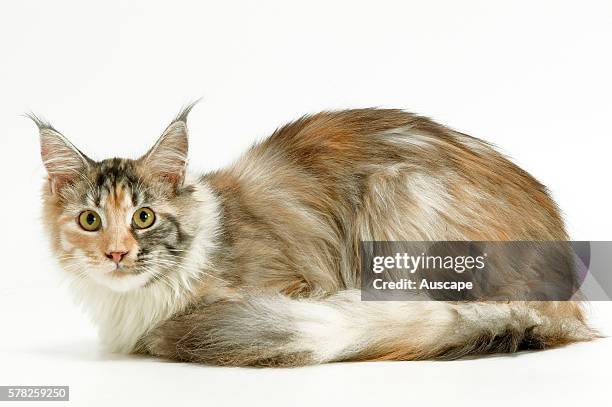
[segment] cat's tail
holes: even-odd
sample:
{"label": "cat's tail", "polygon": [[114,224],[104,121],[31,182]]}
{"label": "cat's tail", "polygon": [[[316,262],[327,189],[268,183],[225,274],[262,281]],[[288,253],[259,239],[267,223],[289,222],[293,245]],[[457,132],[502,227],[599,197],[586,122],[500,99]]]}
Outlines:
{"label": "cat's tail", "polygon": [[508,352],[531,348],[545,348],[596,338],[598,334],[586,325],[579,302],[559,302],[453,303],[433,301],[375,302],[361,301],[359,290],[349,290],[321,299],[293,299],[283,296],[246,298],[240,301],[228,301],[220,302],[173,317],[150,332],[142,341],[142,349],[156,355],[170,358],[204,363],[243,366],[261,365],[290,366],[346,360],[409,360],[443,358],[457,358],[472,354]]}

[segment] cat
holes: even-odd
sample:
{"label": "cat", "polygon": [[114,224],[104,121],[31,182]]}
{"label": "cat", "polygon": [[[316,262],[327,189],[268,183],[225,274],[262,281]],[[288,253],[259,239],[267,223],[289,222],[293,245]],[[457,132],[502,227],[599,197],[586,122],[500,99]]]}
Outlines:
{"label": "cat", "polygon": [[361,109],[323,112],[303,117],[276,130],[270,137],[256,144],[228,168],[201,175],[187,172],[188,134],[186,121],[192,105],[182,110],[148,152],[136,160],[115,158],[94,162],[45,121],[31,115],[39,128],[42,160],[48,174],[43,191],[43,219],[54,254],[71,277],[77,297],[98,326],[101,339],[111,351],[144,354],[181,361],[234,366],[297,366],[337,361],[438,359],[532,348],[544,348],[596,338],[597,332],[587,325],[580,301],[445,302],[441,301],[360,301],[360,241],[498,241],[513,240],[564,241],[568,239],[559,211],[545,187],[482,140],[457,132],[418,115],[392,109]]}

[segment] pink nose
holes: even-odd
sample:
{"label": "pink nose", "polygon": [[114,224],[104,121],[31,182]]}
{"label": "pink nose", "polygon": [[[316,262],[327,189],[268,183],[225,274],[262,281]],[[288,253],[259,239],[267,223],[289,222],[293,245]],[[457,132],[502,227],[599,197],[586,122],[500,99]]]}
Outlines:
{"label": "pink nose", "polygon": [[117,264],[119,264],[119,263],[122,259],[128,252],[126,251],[114,251],[109,253],[108,254],[107,252],[106,257],[110,259]]}

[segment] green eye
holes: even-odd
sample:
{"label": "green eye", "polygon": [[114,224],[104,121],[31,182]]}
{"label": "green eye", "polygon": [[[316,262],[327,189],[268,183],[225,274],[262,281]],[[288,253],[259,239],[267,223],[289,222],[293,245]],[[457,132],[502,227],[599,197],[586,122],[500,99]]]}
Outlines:
{"label": "green eye", "polygon": [[98,230],[101,226],[101,221],[99,215],[95,212],[90,210],[86,210],[81,213],[78,218],[79,225],[86,231],[94,231]]}
{"label": "green eye", "polygon": [[153,211],[149,208],[142,207],[134,212],[133,218],[133,222],[136,228],[140,229],[144,229],[152,226],[155,220],[155,215]]}

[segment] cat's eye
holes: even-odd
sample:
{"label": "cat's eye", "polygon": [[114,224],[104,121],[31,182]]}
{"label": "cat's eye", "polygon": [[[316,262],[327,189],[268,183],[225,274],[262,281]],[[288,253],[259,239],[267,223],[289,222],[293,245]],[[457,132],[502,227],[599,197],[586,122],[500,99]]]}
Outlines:
{"label": "cat's eye", "polygon": [[89,231],[94,231],[98,230],[101,226],[101,220],[98,214],[95,211],[89,210],[81,212],[78,218],[78,223],[84,230]]}
{"label": "cat's eye", "polygon": [[135,211],[133,217],[133,222],[136,228],[140,229],[144,229],[152,226],[155,220],[155,215],[153,211],[149,208],[144,207]]}

